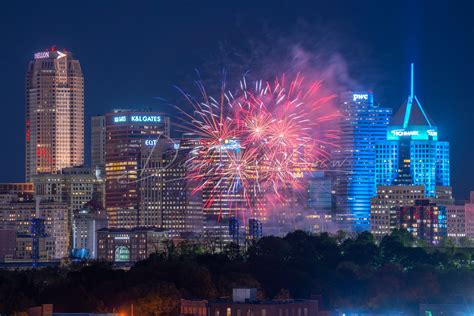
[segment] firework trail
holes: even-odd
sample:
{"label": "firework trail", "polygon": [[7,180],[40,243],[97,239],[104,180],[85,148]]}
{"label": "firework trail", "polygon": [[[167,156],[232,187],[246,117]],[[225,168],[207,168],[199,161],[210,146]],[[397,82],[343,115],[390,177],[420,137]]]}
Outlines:
{"label": "firework trail", "polygon": [[244,77],[237,92],[231,93],[222,82],[219,95],[216,99],[208,95],[203,85],[198,83],[201,94],[200,100],[182,92],[193,109],[193,113],[189,113],[178,107],[185,117],[180,125],[188,136],[196,139],[196,144],[186,163],[189,180],[196,184],[194,191],[207,191],[205,208],[214,203],[221,203],[223,198],[229,203],[229,195],[234,203],[243,202],[237,209],[244,210],[262,209],[265,197],[272,196],[283,202],[286,196],[282,193],[289,189],[302,189],[301,180],[305,172],[313,171],[318,162],[329,159],[329,150],[337,136],[337,131],[330,128],[332,122],[339,117],[339,113],[330,105],[334,96],[320,96],[321,81],[306,82],[302,76],[298,75],[291,80],[283,76],[272,81],[257,81],[249,85]]}

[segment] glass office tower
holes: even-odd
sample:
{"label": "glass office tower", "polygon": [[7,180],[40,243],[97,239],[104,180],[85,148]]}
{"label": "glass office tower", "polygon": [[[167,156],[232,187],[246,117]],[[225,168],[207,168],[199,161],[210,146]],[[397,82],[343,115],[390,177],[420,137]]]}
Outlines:
{"label": "glass office tower", "polygon": [[409,97],[394,117],[392,122],[387,130],[386,140],[377,144],[376,167],[376,185],[421,185],[425,187],[425,193],[427,197],[436,197],[436,186],[450,186],[450,165],[449,142],[438,140],[438,129],[423,108],[420,102],[414,93],[414,65],[411,64],[411,89]]}
{"label": "glass office tower", "polygon": [[369,230],[370,199],[376,195],[375,176],[375,147],[377,143],[386,139],[386,132],[392,112],[391,108],[385,108],[374,105],[372,92],[362,91],[364,92],[345,92],[340,97],[340,109],[343,116],[340,122],[340,138],[337,149],[333,153],[333,166],[337,166],[335,174],[336,219],[343,228],[349,230]]}

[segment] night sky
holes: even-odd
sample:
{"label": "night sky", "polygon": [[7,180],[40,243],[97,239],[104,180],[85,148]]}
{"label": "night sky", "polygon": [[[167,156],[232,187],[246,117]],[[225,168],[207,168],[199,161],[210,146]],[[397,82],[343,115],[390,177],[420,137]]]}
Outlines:
{"label": "night sky", "polygon": [[[2,113],[0,127],[3,143],[0,159],[0,182],[20,182],[24,180],[24,78],[28,62],[35,53],[53,45],[70,50],[80,60],[85,77],[86,149],[89,143],[89,119],[91,115],[101,114],[114,108],[151,108],[170,112],[170,107],[159,99],[180,102],[176,86],[188,88],[198,70],[206,75],[210,82],[215,82],[223,68],[237,72],[266,69],[263,56],[271,56],[275,65],[281,52],[283,60],[290,47],[302,47],[307,54],[314,54],[322,69],[326,67],[325,62],[335,56],[344,67],[339,67],[342,86],[370,89],[374,91],[376,103],[398,109],[408,94],[408,70],[410,62],[416,62],[416,93],[426,110],[438,126],[441,139],[451,142],[451,171],[455,198],[467,199],[469,190],[474,190],[474,151],[472,126],[474,121],[474,1],[316,1],[129,1],[5,1],[0,8],[1,59],[0,85]],[[236,57],[250,56],[251,63],[241,65]],[[266,70],[271,74],[275,67]],[[86,162],[90,158],[87,149]]]}

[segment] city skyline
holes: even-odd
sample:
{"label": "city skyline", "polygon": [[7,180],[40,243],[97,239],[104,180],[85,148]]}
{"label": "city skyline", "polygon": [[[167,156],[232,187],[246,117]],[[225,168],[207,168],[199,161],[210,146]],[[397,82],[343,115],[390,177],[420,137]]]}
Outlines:
{"label": "city skyline", "polygon": [[[371,7],[370,2],[344,5],[332,4],[319,4],[321,13],[312,16],[304,12],[313,5],[303,2],[298,6],[286,5],[275,7],[276,12],[288,14],[288,21],[278,26],[264,10],[264,5],[256,6],[254,14],[244,8],[233,13],[232,7],[203,8],[201,15],[210,17],[221,11],[215,21],[207,24],[199,17],[192,15],[198,4],[188,4],[182,7],[146,2],[126,15],[127,23],[118,23],[114,16],[124,13],[125,8],[119,1],[112,11],[100,16],[107,6],[99,3],[96,11],[87,3],[77,8],[78,13],[88,14],[90,23],[84,28],[89,32],[81,32],[80,24],[69,22],[60,13],[65,9],[55,8],[46,9],[33,2],[28,10],[36,10],[48,18],[39,20],[36,14],[26,23],[21,16],[16,20],[4,15],[3,20],[13,31],[6,34],[5,42],[15,43],[16,50],[5,50],[0,83],[8,93],[4,99],[6,105],[0,127],[0,132],[12,135],[4,141],[5,147],[12,148],[12,154],[1,158],[2,163],[16,166],[2,172],[1,182],[19,182],[24,176],[23,168],[16,163],[24,160],[22,124],[24,113],[24,71],[33,54],[53,45],[73,51],[81,62],[85,78],[86,148],[89,148],[89,120],[91,116],[107,112],[116,107],[151,107],[160,111],[169,111],[170,107],[156,98],[163,98],[174,102],[180,98],[173,85],[186,86],[195,79],[194,70],[198,69],[206,80],[219,77],[226,64],[219,47],[230,48],[230,52],[251,47],[247,39],[264,42],[282,36],[284,44],[300,45],[306,51],[318,53],[322,45],[324,54],[340,56],[347,68],[347,73],[341,72],[341,77],[348,76],[343,81],[373,90],[376,99],[383,107],[391,107],[396,113],[409,89],[407,81],[407,65],[411,62],[417,63],[417,93],[423,100],[446,140],[452,144],[452,182],[456,199],[467,199],[474,167],[462,163],[464,158],[473,155],[473,146],[463,135],[468,134],[472,111],[470,106],[474,101],[468,87],[474,71],[470,71],[473,46],[462,41],[463,29],[445,20],[446,12],[457,12],[461,9],[450,6],[442,8],[434,3],[426,8],[429,12],[421,13],[425,2],[410,4],[402,2],[394,7],[379,29],[372,28],[372,23],[380,21],[383,8]],[[432,36],[429,30],[442,29],[444,36],[440,39]],[[17,14],[22,8],[17,4],[9,4],[9,11]],[[205,60],[219,59],[219,66],[209,67]],[[402,24],[397,17],[403,13],[409,20]],[[461,13],[457,24],[466,22],[466,16]],[[282,43],[275,39],[275,50],[281,50]],[[233,71],[235,62],[232,58],[227,68]],[[361,22],[365,17],[376,20],[370,23]],[[142,25],[133,17],[142,16]],[[182,26],[185,21],[196,28]],[[89,151],[84,155],[89,163]],[[174,19],[166,18],[167,11]],[[216,30],[217,24],[226,26]],[[199,50],[187,50],[195,46]],[[342,70],[337,64],[334,69]],[[239,43],[245,38],[243,46]],[[417,41],[424,34],[423,40]]]}
{"label": "city skyline", "polygon": [[474,121],[474,1],[400,0],[293,0],[225,1],[93,0],[54,2],[25,0],[5,2],[0,11],[2,50],[0,81],[1,103],[0,132],[3,136],[0,175],[0,316],[244,316],[385,316],[474,316],[474,143],[471,138]]}

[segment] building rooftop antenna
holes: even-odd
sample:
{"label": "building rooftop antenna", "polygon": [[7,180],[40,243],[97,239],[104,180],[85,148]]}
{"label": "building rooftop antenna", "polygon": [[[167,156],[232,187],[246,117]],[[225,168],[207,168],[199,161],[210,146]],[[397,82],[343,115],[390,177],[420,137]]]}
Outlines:
{"label": "building rooftop antenna", "polygon": [[431,127],[431,121],[428,117],[423,108],[420,102],[416,96],[414,90],[414,63],[411,63],[410,72],[410,94],[408,97],[403,124],[403,128],[407,128],[409,124],[412,111],[413,103],[415,102],[429,126]]}

